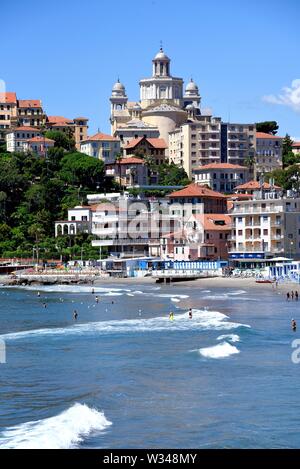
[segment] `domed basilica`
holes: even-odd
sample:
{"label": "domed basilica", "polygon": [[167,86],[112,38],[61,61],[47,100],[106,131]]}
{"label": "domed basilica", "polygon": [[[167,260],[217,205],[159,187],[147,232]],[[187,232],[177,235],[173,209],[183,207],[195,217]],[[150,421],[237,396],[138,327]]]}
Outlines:
{"label": "domed basilica", "polygon": [[152,77],[140,80],[139,84],[140,88],[140,102],[129,102],[124,85],[118,80],[113,87],[110,99],[111,105],[111,114],[110,118],[112,135],[119,137],[124,144],[128,143],[131,139],[145,136],[149,138],[158,137],[164,139],[168,145],[169,133],[173,131],[184,123],[190,120],[197,120],[197,116],[201,116],[200,109],[200,103],[201,99],[197,85],[191,80],[187,85],[183,94],[183,79],[171,76],[170,67],[170,59],[161,48],[152,61]]}

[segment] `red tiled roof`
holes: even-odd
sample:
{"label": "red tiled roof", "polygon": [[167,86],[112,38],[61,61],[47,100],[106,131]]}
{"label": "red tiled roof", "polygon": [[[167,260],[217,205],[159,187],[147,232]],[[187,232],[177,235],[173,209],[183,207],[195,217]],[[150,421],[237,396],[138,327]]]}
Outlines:
{"label": "red tiled roof", "polygon": [[[114,141],[119,141],[119,139],[108,134],[106,134],[99,132],[92,136],[88,137],[84,140],[84,142],[95,141],[107,141],[105,140]],[[83,141],[81,142],[82,144],[83,142]]]}
{"label": "red tiled roof", "polygon": [[[259,182],[254,180],[253,180],[246,183],[236,186],[235,189],[243,189],[248,190],[246,189],[253,190],[260,189],[261,187]],[[270,189],[271,187],[270,183],[264,182],[262,187],[264,188],[262,189]],[[281,189],[281,187],[279,186],[274,185],[273,188],[277,189]]]}
{"label": "red tiled roof", "polygon": [[199,197],[227,199],[226,198],[223,194],[212,190],[205,186],[197,184],[198,183],[192,183],[185,188],[174,192],[168,195],[172,198],[175,197]]}
{"label": "red tiled roof", "polygon": [[26,131],[40,133],[40,130],[36,128],[27,126],[21,126],[10,130],[9,133],[20,131]]}
{"label": "red tiled roof", "polygon": [[249,169],[245,166],[238,165],[227,163],[211,163],[199,167],[195,169],[198,171],[209,169]]}
{"label": "red tiled roof", "polygon": [[262,132],[256,132],[256,138],[259,139],[283,139],[283,137],[281,137],[274,135]]}
{"label": "red tiled roof", "polygon": [[55,124],[56,123],[68,122],[70,123],[73,121],[69,119],[62,116],[48,116],[47,119],[47,123]]}
{"label": "red tiled roof", "polygon": [[[196,218],[195,219],[200,221],[203,226],[205,230],[222,231],[227,231],[231,229],[231,216],[226,214],[196,214],[192,216]],[[222,225],[218,225],[213,222],[218,222],[222,221],[226,224]]]}
{"label": "red tiled roof", "polygon": [[28,139],[28,142],[32,142],[35,143],[33,142],[50,143],[54,143],[56,142],[52,139],[47,138],[42,136],[38,136],[34,137],[30,139]]}
{"label": "red tiled roof", "polygon": [[51,124],[50,124],[52,128],[59,127],[57,128],[62,127],[68,127],[72,128],[73,127],[71,126],[75,124],[71,121],[61,121],[63,122],[59,122]]}
{"label": "red tiled roof", "polygon": [[42,106],[41,100],[18,100],[18,107],[21,108],[41,108]]}
{"label": "red tiled roof", "polygon": [[75,119],[74,117],[74,121],[81,120],[88,121],[89,119],[85,117],[76,117]]}
{"label": "red tiled roof", "polygon": [[159,149],[164,149],[168,148],[168,146],[165,141],[164,139],[160,138],[146,138],[146,139],[154,148]]}
{"label": "red tiled roof", "polygon": [[16,104],[17,102],[16,93],[14,92],[0,92],[0,102],[3,103],[12,104]]}
{"label": "red tiled roof", "polygon": [[292,145],[292,147],[300,147],[300,142],[294,142]]}
{"label": "red tiled roof", "polygon": [[143,140],[145,139],[151,146],[157,149],[164,149],[168,148],[168,147],[164,139],[160,138],[150,138],[140,137],[130,141],[127,145],[124,146],[125,149],[129,149],[134,148]]}
{"label": "red tiled roof", "polygon": [[144,137],[140,137],[132,140],[126,145],[123,147],[126,149],[134,148],[136,146],[142,141]]}
{"label": "red tiled roof", "polygon": [[143,164],[145,163],[143,159],[134,157],[126,157],[128,158],[123,158],[118,161],[115,162],[116,165],[120,164],[124,165],[137,164]]}

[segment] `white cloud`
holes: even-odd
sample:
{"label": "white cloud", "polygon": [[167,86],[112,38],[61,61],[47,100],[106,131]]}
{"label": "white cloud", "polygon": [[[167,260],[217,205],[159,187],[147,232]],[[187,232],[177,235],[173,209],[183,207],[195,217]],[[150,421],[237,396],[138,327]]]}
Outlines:
{"label": "white cloud", "polygon": [[276,104],[287,106],[291,108],[296,111],[300,112],[300,79],[294,79],[292,82],[290,87],[283,87],[281,93],[277,95],[269,95],[263,96],[262,100],[267,103]]}

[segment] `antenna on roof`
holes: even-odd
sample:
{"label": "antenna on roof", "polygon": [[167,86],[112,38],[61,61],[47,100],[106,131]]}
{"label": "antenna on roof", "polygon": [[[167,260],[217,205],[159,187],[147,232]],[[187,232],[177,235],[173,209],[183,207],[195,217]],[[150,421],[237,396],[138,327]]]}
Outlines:
{"label": "antenna on roof", "polygon": [[163,47],[163,43],[161,39],[160,41],[160,48],[162,51]]}

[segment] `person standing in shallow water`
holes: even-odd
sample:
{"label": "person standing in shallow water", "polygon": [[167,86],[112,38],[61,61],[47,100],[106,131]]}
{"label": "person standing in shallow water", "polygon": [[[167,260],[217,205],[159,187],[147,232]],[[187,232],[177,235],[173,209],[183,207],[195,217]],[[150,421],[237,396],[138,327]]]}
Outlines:
{"label": "person standing in shallow water", "polygon": [[189,314],[189,319],[192,319],[192,309],[190,308],[188,312]]}
{"label": "person standing in shallow water", "polygon": [[78,316],[78,314],[76,310],[74,310],[73,315],[74,320],[77,320]]}
{"label": "person standing in shallow water", "polygon": [[295,292],[291,291],[291,298],[293,301],[294,297],[294,293]]}
{"label": "person standing in shallow water", "polygon": [[298,301],[298,292],[296,289],[295,294],[295,300]]}
{"label": "person standing in shallow water", "polygon": [[292,330],[295,331],[296,331],[297,327],[296,321],[293,319],[292,318],[291,324]]}
{"label": "person standing in shallow water", "polygon": [[290,298],[290,293],[288,292],[287,291],[286,298],[288,302]]}

